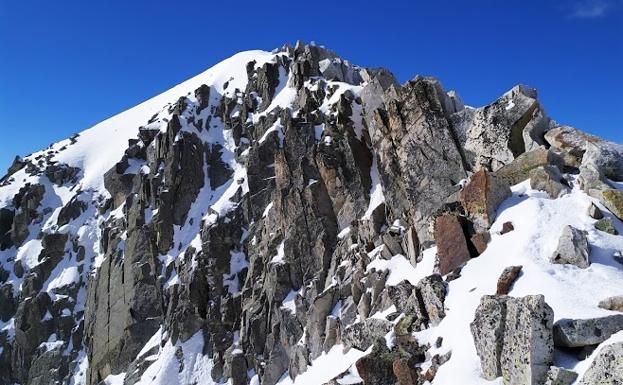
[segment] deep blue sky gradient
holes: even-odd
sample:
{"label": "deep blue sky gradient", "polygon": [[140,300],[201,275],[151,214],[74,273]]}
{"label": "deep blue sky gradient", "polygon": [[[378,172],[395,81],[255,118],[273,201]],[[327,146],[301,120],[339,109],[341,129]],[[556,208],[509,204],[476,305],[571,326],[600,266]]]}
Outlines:
{"label": "deep blue sky gradient", "polygon": [[0,175],[16,154],[25,155],[91,126],[165,90],[241,50],[256,49],[269,50],[300,39],[327,46],[345,58],[362,66],[381,66],[390,68],[403,82],[419,74],[438,76],[447,89],[456,89],[468,105],[485,105],[516,84],[523,83],[537,88],[548,113],[556,120],[623,143],[623,0],[569,0],[375,1],[196,1],[62,1],[24,0],[0,2]]}

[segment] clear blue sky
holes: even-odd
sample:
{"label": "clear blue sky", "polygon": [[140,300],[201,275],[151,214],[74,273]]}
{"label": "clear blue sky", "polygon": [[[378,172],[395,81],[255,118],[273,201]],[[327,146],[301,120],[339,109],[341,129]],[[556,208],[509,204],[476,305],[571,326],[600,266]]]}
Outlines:
{"label": "clear blue sky", "polygon": [[403,82],[419,74],[438,76],[447,89],[457,89],[468,104],[476,106],[488,103],[517,83],[524,83],[536,87],[549,114],[559,121],[623,143],[623,0],[568,0],[376,1],[203,1],[54,1],[25,0],[0,2],[0,169],[5,170],[15,154],[24,155],[67,137],[165,90],[241,50],[274,48],[301,39],[324,45],[361,66],[383,66],[391,69]]}

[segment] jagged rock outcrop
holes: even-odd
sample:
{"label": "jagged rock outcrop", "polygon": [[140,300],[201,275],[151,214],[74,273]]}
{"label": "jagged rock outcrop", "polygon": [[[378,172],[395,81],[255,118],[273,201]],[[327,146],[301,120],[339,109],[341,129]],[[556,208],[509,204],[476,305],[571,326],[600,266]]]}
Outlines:
{"label": "jagged rock outcrop", "polygon": [[[349,354],[350,367],[327,383],[400,384],[433,384],[457,349],[435,333],[461,309],[449,298],[475,258],[484,263],[502,249],[495,243],[514,228],[510,221],[493,231],[503,201],[529,199],[510,186],[530,179],[531,186],[556,198],[578,184],[615,216],[591,206],[596,228],[615,234],[623,209],[618,182],[623,180],[623,152],[619,147],[569,127],[560,127],[546,115],[533,90],[519,85],[485,108],[466,107],[456,92],[447,92],[437,79],[419,76],[401,85],[387,69],[362,69],[322,47],[299,43],[272,51],[243,53],[124,115],[29,156],[17,158],[0,184],[0,385],[56,383],[90,385],[119,381],[126,385],[153,383],[218,383],[274,385],[319,369],[311,363]],[[542,296],[506,297],[522,267],[510,266],[499,279],[498,296],[484,296],[475,314],[472,330],[485,379],[503,376],[505,384],[568,384],[573,374],[552,365],[554,348],[600,344],[617,330],[611,318],[557,323],[552,337],[553,312]],[[589,267],[589,245],[586,233],[567,227],[552,262]],[[621,309],[615,297],[599,305],[614,312]],[[494,275],[473,284],[473,290],[496,282]],[[91,155],[84,143],[103,143]]]}

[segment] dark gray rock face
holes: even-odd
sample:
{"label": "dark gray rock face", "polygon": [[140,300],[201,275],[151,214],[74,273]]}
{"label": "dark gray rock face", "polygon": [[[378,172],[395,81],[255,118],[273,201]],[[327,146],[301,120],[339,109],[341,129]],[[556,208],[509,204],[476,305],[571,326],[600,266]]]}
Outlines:
{"label": "dark gray rock face", "polygon": [[[364,385],[433,383],[437,372],[453,353],[435,354],[444,341],[421,345],[415,334],[442,323],[448,312],[462,311],[445,306],[452,279],[460,279],[460,269],[483,253],[496,234],[488,234],[499,206],[511,194],[509,185],[531,178],[534,186],[557,198],[574,172],[584,188],[616,215],[623,218],[623,200],[609,180],[620,180],[620,148],[567,127],[557,127],[546,115],[533,90],[519,85],[486,108],[466,108],[456,92],[446,92],[437,79],[418,77],[402,86],[387,69],[361,69],[322,47],[297,43],[245,64],[222,84],[207,83],[176,96],[145,121],[103,173],[103,190],[86,183],[88,173],[55,157],[81,140],[80,136],[14,162],[0,187],[0,323],[0,385],[70,384],[77,375],[88,385],[100,384],[110,375],[126,373],[124,385],[156,380],[142,377],[165,348],[174,348],[173,364],[181,377],[196,369],[185,364],[202,354],[212,367],[199,382],[274,385],[286,376],[293,379],[306,372],[315,359],[334,349],[372,350],[355,364]],[[503,376],[506,384],[569,384],[572,373],[552,366],[552,311],[540,296],[516,297],[484,297],[471,327],[486,379]],[[371,263],[399,261],[426,268],[423,249],[437,245],[436,273],[418,281],[390,282],[393,271],[371,267]],[[579,265],[588,262],[588,243],[572,233],[560,246],[561,260]],[[557,326],[562,336],[595,343],[594,325],[611,334],[613,321],[594,321],[592,333]],[[500,294],[507,293],[520,271],[514,266],[502,276]],[[613,297],[599,306],[619,310],[619,301]],[[329,384],[353,377],[344,372]],[[186,345],[199,340],[201,348]]]}
{"label": "dark gray rock face", "polygon": [[553,311],[545,302],[543,296],[529,296],[521,298],[516,298],[504,296],[484,296],[476,312],[475,318],[471,325],[472,333],[485,378],[491,380],[503,375],[506,384],[530,384],[535,385],[543,383],[549,368],[553,361],[553,339],[552,335]]}
{"label": "dark gray rock face", "polygon": [[554,341],[556,346],[567,347],[581,347],[585,346],[596,345],[606,340],[613,334],[623,330],[623,315],[615,315],[598,318],[572,320],[566,319],[558,321],[554,326]]}
{"label": "dark gray rock face", "polygon": [[[455,186],[467,176],[464,161],[448,118],[451,112],[446,109],[447,96],[439,82],[430,78],[417,78],[398,90],[396,95],[386,91],[384,104],[372,112],[372,120],[368,122],[371,140],[378,157],[378,169],[384,189],[386,202],[391,210],[396,213],[395,217],[403,219],[408,223],[413,223],[421,241],[430,243],[433,238],[429,228],[431,217],[452,193],[459,189]],[[401,178],[394,177],[401,174]]]}
{"label": "dark gray rock face", "polygon": [[29,235],[28,227],[32,221],[42,216],[38,209],[45,193],[45,186],[37,184],[35,185],[28,184],[20,189],[20,190],[13,200],[13,205],[16,209],[15,215],[13,218],[11,233],[12,243],[15,245],[21,245]]}

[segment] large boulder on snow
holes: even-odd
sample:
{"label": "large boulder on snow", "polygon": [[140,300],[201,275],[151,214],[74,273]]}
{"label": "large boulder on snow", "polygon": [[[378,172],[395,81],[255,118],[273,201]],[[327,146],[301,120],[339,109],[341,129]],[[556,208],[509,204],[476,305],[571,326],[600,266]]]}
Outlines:
{"label": "large boulder on snow", "polygon": [[489,228],[495,219],[497,207],[507,198],[512,194],[508,182],[483,168],[472,176],[460,193],[460,200],[462,205],[475,225],[482,228]]}
{"label": "large boulder on snow", "polygon": [[587,234],[585,231],[577,229],[571,226],[564,226],[557,248],[549,260],[555,264],[571,264],[581,268],[588,268],[590,264],[589,256],[590,248],[587,238]]}
{"label": "large boulder on snow", "polygon": [[367,350],[379,338],[384,338],[386,334],[392,330],[393,324],[387,320],[375,318],[370,318],[360,322],[356,323],[346,328],[342,333],[342,342],[345,347],[349,348],[353,347],[363,351]]}
{"label": "large boulder on snow", "polygon": [[434,230],[435,238],[435,242],[437,246],[437,266],[439,274],[445,275],[464,265],[471,257],[467,241],[463,228],[463,219],[451,214],[444,214],[436,218]]}
{"label": "large boulder on snow", "polygon": [[437,274],[433,274],[420,280],[417,285],[419,296],[422,300],[422,304],[428,319],[431,324],[434,325],[438,324],[445,316],[445,311],[444,304],[447,292],[447,283],[443,280],[441,276]]}
{"label": "large boulder on snow", "polygon": [[519,298],[504,296],[483,296],[480,304],[476,311],[474,320],[471,324],[471,329],[478,355],[480,359],[484,377],[490,381],[502,375],[506,385],[538,385],[542,384],[553,361],[553,340],[552,335],[553,311],[545,302],[542,295]]}
{"label": "large boulder on snow", "polygon": [[532,189],[544,191],[552,198],[558,198],[561,194],[570,192],[570,188],[568,184],[561,174],[557,167],[550,165],[546,165],[535,168],[529,173],[530,179],[530,185]]}
{"label": "large boulder on snow", "polygon": [[623,313],[614,315],[596,318],[584,319],[564,319],[557,322],[554,326],[554,341],[556,346],[563,347],[581,347],[599,344],[607,339],[613,334],[623,330]]}
{"label": "large boulder on snow", "polygon": [[588,369],[580,381],[578,385],[618,385],[623,384],[623,342],[620,342],[607,345],[601,348]]}

